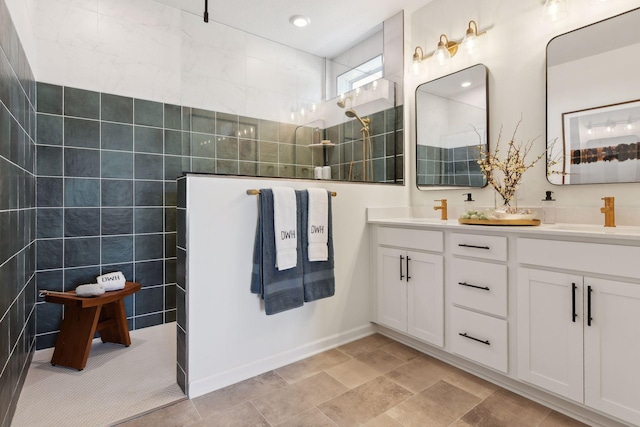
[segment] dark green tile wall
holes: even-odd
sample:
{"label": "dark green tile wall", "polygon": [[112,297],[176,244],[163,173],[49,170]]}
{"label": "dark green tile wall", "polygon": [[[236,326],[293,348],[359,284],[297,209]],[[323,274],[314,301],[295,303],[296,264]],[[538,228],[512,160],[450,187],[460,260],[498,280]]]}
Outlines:
{"label": "dark green tile wall", "polygon": [[[38,83],[38,114],[40,137],[38,141],[37,168],[38,189],[37,206],[38,257],[36,279],[37,289],[72,290],[80,284],[95,282],[95,276],[113,271],[122,271],[127,279],[142,283],[143,289],[125,301],[130,328],[137,329],[175,320],[175,224],[176,177],[182,173],[183,165],[179,157],[179,166],[171,168],[177,156],[165,153],[165,136],[170,150],[175,137],[171,130],[177,126],[177,139],[181,142],[182,107],[44,83]],[[46,348],[55,345],[61,318],[61,312],[38,300],[37,348]]]}
{"label": "dark green tile wall", "polygon": [[449,148],[449,149],[431,146],[417,145],[417,185],[431,185],[480,186],[484,185],[484,177],[477,162],[478,156],[478,150],[476,146]]}
{"label": "dark green tile wall", "polygon": [[[324,165],[323,152],[306,147],[311,141],[312,129],[288,124],[47,84],[38,82],[38,150],[37,169],[38,191],[38,248],[37,289],[71,290],[81,284],[94,281],[96,275],[119,270],[130,280],[142,283],[144,290],[127,298],[127,314],[131,328],[136,329],[176,320],[176,265],[180,252],[176,252],[176,218],[180,220],[180,211],[176,211],[177,197],[176,178],[186,172],[238,175],[312,178],[314,166]],[[402,120],[400,108],[372,114],[373,167],[378,182],[402,182],[402,167],[396,167],[396,162],[402,162],[402,132],[395,128]],[[353,139],[352,121],[335,128],[336,136],[343,137],[333,154],[351,150],[353,154],[339,154],[330,161],[336,172],[333,179],[349,179],[345,171],[351,160],[356,160],[354,181],[361,180],[356,171],[362,170],[362,158],[358,159],[359,131]],[[56,311],[39,307],[45,302],[38,301],[37,349],[55,345],[60,319]],[[321,130],[325,135],[333,130]]]}
{"label": "dark green tile wall", "polygon": [[[367,148],[370,163],[367,181],[391,183],[403,183],[404,140],[403,131],[403,107],[399,106],[369,115],[370,121],[370,139],[371,143]],[[314,150],[326,150],[328,162],[332,170],[332,179],[346,181],[363,181],[363,153],[362,146],[363,142],[360,124],[355,119],[323,130],[323,137],[337,144],[332,148],[323,148]],[[314,160],[314,164],[322,164]]]}
{"label": "dark green tile wall", "polygon": [[35,296],[36,222],[35,195],[35,145],[36,123],[35,117],[36,93],[35,81],[23,48],[4,1],[0,0],[0,306],[0,425],[9,427],[11,422],[34,349],[36,326]]}

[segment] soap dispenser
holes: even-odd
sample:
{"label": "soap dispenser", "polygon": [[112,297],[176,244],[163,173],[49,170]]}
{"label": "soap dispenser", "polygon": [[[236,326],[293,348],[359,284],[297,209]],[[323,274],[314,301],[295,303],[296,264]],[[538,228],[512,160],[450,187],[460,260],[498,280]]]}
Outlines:
{"label": "soap dispenser", "polygon": [[472,193],[465,193],[462,195],[467,197],[465,199],[463,204],[464,208],[464,212],[466,213],[470,211],[475,211],[476,209],[475,204],[475,200],[472,199]]}
{"label": "soap dispenser", "polygon": [[546,191],[546,195],[545,199],[542,199],[543,222],[547,224],[554,224],[556,219],[555,204],[555,199],[552,198],[553,191]]}

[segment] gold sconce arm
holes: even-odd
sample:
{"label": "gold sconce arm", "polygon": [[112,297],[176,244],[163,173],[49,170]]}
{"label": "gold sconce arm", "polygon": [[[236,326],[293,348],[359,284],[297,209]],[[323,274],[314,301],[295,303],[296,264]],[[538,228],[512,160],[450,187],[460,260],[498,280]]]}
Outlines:
{"label": "gold sconce arm", "polygon": [[445,34],[441,34],[435,51],[425,55],[424,51],[420,45],[415,48],[412,60],[414,65],[414,72],[419,64],[426,59],[434,56],[441,65],[448,59],[456,55],[460,46],[464,47],[470,55],[477,51],[477,38],[486,34],[487,31],[478,32],[478,27],[476,21],[470,20],[465,35],[461,41],[450,40]]}
{"label": "gold sconce arm", "polygon": [[465,37],[473,35],[473,36],[478,37],[486,34],[487,31],[485,31],[478,33],[478,28],[477,23],[473,20],[469,21],[469,22]]}
{"label": "gold sconce arm", "polygon": [[[413,58],[413,62],[419,62],[425,59],[426,59],[426,57],[423,50],[420,46],[417,46],[414,51]],[[419,51],[420,53],[417,52]]]}

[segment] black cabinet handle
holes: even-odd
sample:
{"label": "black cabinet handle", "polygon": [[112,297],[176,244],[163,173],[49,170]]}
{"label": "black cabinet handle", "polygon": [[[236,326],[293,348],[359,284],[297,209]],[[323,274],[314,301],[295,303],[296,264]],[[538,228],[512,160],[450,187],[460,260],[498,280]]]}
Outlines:
{"label": "black cabinet handle", "polygon": [[457,245],[461,247],[472,248],[489,250],[491,248],[488,246],[482,246],[463,244],[459,244]]}
{"label": "black cabinet handle", "polygon": [[486,345],[490,345],[490,344],[489,340],[482,340],[469,335],[466,333],[459,333],[460,336],[476,341]]}
{"label": "black cabinet handle", "polygon": [[411,278],[409,271],[409,261],[412,259],[408,256],[407,255],[406,262],[406,281],[408,282]]}
{"label": "black cabinet handle", "polygon": [[591,297],[592,291],[593,290],[591,286],[588,286],[587,295],[587,325],[590,326],[593,319],[591,315],[592,311],[592,301]]}
{"label": "black cabinet handle", "polygon": [[485,286],[480,286],[469,284],[465,282],[458,282],[459,285],[469,287],[483,290],[490,291],[490,288]]}
{"label": "black cabinet handle", "polygon": [[572,283],[572,322],[576,322],[577,315],[576,310],[576,293],[577,287],[575,283]]}
{"label": "black cabinet handle", "polygon": [[401,254],[399,258],[400,264],[400,279],[401,281],[404,280],[403,269],[403,262],[404,258]]}

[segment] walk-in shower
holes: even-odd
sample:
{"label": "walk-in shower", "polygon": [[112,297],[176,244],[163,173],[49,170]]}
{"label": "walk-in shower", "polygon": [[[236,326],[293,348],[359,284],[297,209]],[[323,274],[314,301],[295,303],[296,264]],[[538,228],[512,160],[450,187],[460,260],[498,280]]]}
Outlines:
{"label": "walk-in shower", "polygon": [[[345,111],[345,115],[350,118],[354,118],[358,120],[362,126],[361,132],[362,134],[362,152],[363,166],[362,170],[363,174],[363,181],[368,181],[367,175],[369,176],[369,180],[373,180],[372,150],[372,146],[370,132],[371,119],[368,117],[360,117],[353,108],[352,108]],[[351,99],[351,96],[338,101],[337,105],[343,109],[346,105],[346,100]]]}

